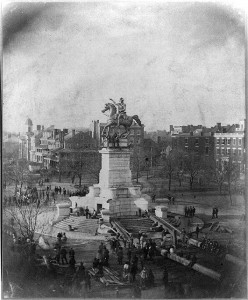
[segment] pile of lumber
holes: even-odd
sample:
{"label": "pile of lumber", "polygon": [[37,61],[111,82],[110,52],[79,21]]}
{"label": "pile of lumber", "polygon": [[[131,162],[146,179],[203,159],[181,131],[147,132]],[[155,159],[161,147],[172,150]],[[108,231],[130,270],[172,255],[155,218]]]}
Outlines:
{"label": "pile of lumber", "polygon": [[[118,273],[117,272],[106,267],[103,268],[104,271],[103,276],[100,277],[100,282],[101,282],[107,286],[124,286],[128,284],[121,281]],[[98,273],[99,270],[97,268],[93,269],[93,268],[89,270],[89,273],[94,277],[96,277]]]}
{"label": "pile of lumber", "polygon": [[220,223],[221,222],[214,222],[209,229],[209,231],[219,232],[224,233],[233,233],[233,232],[230,228],[225,225]]}

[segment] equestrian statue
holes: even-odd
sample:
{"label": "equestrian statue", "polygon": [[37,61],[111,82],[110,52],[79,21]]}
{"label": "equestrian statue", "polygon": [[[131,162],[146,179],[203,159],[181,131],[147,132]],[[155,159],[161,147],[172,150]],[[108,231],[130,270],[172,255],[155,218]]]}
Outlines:
{"label": "equestrian statue", "polygon": [[109,118],[106,125],[105,126],[102,131],[102,136],[108,139],[111,137],[109,135],[110,127],[120,128],[120,126],[123,126],[125,130],[123,133],[118,135],[118,138],[125,138],[129,135],[130,131],[130,128],[133,122],[134,119],[140,127],[141,126],[142,126],[141,122],[138,116],[139,115],[127,116],[126,113],[126,105],[123,98],[120,98],[119,103],[116,103],[113,99],[109,99],[114,103],[107,103],[106,102],[105,107],[102,111],[102,113],[104,113],[109,110]]}

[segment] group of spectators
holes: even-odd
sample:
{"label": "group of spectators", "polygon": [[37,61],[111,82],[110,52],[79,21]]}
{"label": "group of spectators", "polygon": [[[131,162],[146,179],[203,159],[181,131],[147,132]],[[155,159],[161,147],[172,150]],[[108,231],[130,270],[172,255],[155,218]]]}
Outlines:
{"label": "group of spectators", "polygon": [[89,190],[87,186],[85,186],[81,189],[79,189],[75,191],[69,191],[69,195],[70,197],[73,196],[80,196],[82,197],[89,193]]}
{"label": "group of spectators", "polygon": [[195,215],[195,207],[193,206],[194,207],[191,206],[187,207],[187,205],[184,209],[185,215],[187,217],[194,217]]}
{"label": "group of spectators", "polygon": [[214,209],[213,207],[212,214],[212,220],[214,218],[218,218],[218,209],[216,206]]}

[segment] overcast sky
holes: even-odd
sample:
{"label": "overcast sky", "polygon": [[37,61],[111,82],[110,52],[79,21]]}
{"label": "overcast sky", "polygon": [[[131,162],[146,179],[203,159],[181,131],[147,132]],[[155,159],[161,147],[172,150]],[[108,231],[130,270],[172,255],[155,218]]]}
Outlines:
{"label": "overcast sky", "polygon": [[179,125],[194,124],[213,125],[217,122],[228,123],[236,123],[245,116],[245,101],[244,78],[245,73],[244,56],[245,35],[243,14],[228,5],[212,3],[120,2],[96,2],[94,3],[18,3],[5,6],[3,24],[3,44],[4,48],[3,75],[3,121],[4,129],[21,132],[27,117],[31,118],[34,124],[54,125],[59,128],[75,127],[87,127],[93,119],[104,121],[108,119],[101,112],[109,98],[118,99],[122,96],[126,102],[128,115],[138,114],[146,130],[169,129],[170,124]]}

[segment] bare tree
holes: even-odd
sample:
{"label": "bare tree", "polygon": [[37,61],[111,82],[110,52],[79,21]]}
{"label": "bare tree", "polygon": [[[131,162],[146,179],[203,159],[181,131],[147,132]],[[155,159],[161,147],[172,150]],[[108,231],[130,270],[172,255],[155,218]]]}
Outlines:
{"label": "bare tree", "polygon": [[185,171],[189,176],[190,189],[192,190],[195,179],[201,174],[201,172],[204,168],[204,163],[200,156],[198,156],[195,152],[191,152],[186,154],[184,158],[184,169]]}
{"label": "bare tree", "polygon": [[222,192],[222,188],[225,180],[226,174],[226,170],[223,166],[223,165],[220,160],[218,161],[214,161],[210,163],[209,167],[209,171],[212,175],[213,180],[214,180],[218,187],[219,194],[223,193]]}
{"label": "bare tree", "polygon": [[80,188],[82,184],[82,180],[83,176],[90,176],[98,181],[99,181],[99,175],[101,164],[100,155],[98,152],[92,151],[90,152],[82,151],[80,152],[75,152],[74,155],[69,158],[66,162],[66,168],[71,177],[73,182],[76,177],[78,177],[79,181]]}
{"label": "bare tree", "polygon": [[3,175],[4,179],[14,183],[15,185],[15,193],[17,193],[18,187],[19,184],[20,186],[19,192],[21,193],[22,191],[23,183],[27,181],[30,174],[28,167],[28,161],[24,159],[19,159],[21,160],[14,160],[9,162],[5,162],[3,165]]}
{"label": "bare tree", "polygon": [[[40,204],[39,200],[35,203],[31,203],[27,205],[23,205],[18,201],[12,205],[4,208],[4,215],[7,220],[11,220],[12,225],[16,232],[18,236],[20,236],[25,242],[28,238],[30,241],[35,240],[35,232],[42,234],[45,229],[49,224],[47,217],[47,207]],[[25,247],[24,250],[25,252]]]}
{"label": "bare tree", "polygon": [[232,188],[233,184],[235,187],[240,177],[240,169],[239,164],[233,161],[232,157],[229,157],[229,160],[226,162],[225,167],[225,175],[228,185],[228,190],[230,198],[230,204],[233,205],[232,196]]}
{"label": "bare tree", "polygon": [[132,149],[131,157],[130,162],[131,160],[131,170],[134,174],[135,172],[136,182],[137,183],[139,183],[140,172],[144,169],[146,162],[144,155],[144,153],[139,150],[141,150],[140,147],[135,145]]}
{"label": "bare tree", "polygon": [[167,175],[168,180],[169,178],[168,187],[169,191],[170,191],[173,174],[176,174],[179,168],[179,152],[176,150],[172,150],[167,153],[163,155],[162,154],[161,160],[162,168],[162,172]]}

